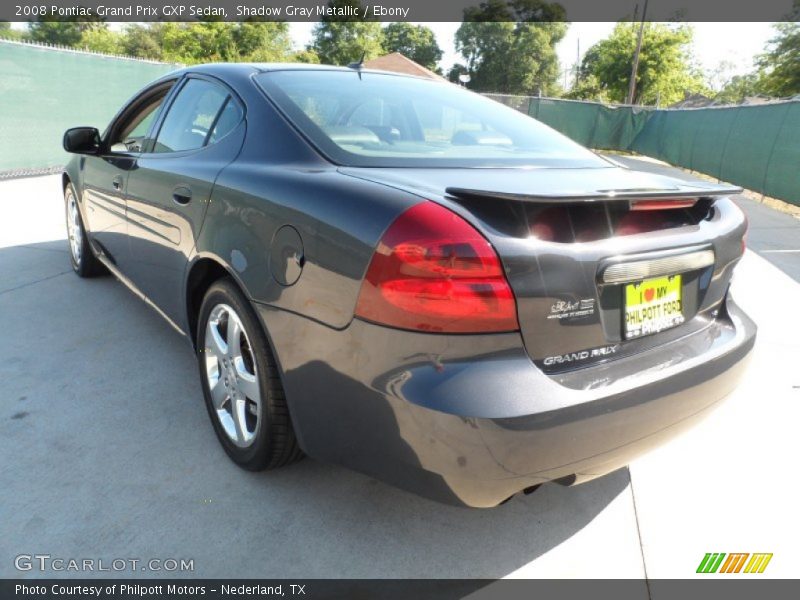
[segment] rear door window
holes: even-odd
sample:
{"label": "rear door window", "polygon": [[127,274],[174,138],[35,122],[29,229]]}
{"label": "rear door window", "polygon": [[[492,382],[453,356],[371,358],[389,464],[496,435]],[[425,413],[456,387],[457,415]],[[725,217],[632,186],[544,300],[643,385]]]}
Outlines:
{"label": "rear door window", "polygon": [[207,144],[211,144],[223,138],[236,128],[243,116],[242,110],[237,102],[233,98],[229,96],[225,104],[221,110],[214,125],[211,129]]}
{"label": "rear door window", "polygon": [[[220,114],[227,105],[235,104],[226,90],[222,87],[201,79],[189,79],[181,89],[171,105],[158,134],[153,151],[157,153],[176,152],[197,149],[206,145],[212,138],[215,140],[221,137],[219,129]],[[229,114],[225,121],[230,131],[231,119]]]}

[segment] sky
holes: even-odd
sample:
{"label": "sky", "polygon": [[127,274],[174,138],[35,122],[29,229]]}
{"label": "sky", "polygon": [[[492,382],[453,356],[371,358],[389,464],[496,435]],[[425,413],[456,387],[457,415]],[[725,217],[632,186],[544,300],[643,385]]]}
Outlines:
{"label": "sky", "polygon": [[[753,58],[764,51],[767,42],[775,35],[770,23],[693,23],[694,33],[694,58],[700,68],[707,72],[712,71],[723,61],[731,63],[726,72],[726,77],[750,72],[753,68]],[[575,64],[579,40],[581,56],[594,44],[608,36],[612,31],[616,23],[577,22],[569,24],[568,33],[557,48],[562,71],[569,69]],[[433,30],[439,45],[445,53],[441,64],[445,72],[460,59],[454,48],[454,35],[461,23],[422,23]],[[290,23],[292,37],[297,47],[304,47],[310,40],[314,23]]]}

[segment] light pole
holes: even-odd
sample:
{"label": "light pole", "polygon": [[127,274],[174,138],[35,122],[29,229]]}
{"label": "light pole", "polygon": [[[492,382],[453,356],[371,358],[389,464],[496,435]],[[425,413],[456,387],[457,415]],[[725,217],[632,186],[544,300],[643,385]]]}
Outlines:
{"label": "light pole", "polygon": [[640,55],[643,39],[643,34],[645,23],[647,8],[648,4],[648,0],[645,0],[642,16],[642,19],[639,30],[637,44],[634,55],[631,75],[630,79],[628,95],[626,100],[626,104],[633,104],[636,88],[636,80],[638,69]]}

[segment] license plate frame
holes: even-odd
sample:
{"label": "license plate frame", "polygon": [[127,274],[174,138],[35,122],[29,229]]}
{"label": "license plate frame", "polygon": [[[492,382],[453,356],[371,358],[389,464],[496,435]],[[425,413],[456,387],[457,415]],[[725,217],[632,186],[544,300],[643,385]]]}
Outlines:
{"label": "license plate frame", "polygon": [[622,319],[623,339],[628,340],[649,336],[678,326],[686,320],[683,311],[683,280],[681,274],[676,274],[623,284],[623,296]]}

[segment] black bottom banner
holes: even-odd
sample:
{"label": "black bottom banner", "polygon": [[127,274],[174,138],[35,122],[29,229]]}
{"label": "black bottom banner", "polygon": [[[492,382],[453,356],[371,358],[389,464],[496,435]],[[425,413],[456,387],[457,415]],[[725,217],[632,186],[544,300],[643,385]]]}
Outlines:
{"label": "black bottom banner", "polygon": [[323,599],[335,598],[360,600],[385,598],[394,600],[453,599],[488,600],[496,598],[509,599],[570,599],[657,600],[677,598],[684,600],[723,598],[727,600],[744,600],[800,597],[800,580],[779,580],[728,578],[724,579],[662,580],[457,580],[453,579],[397,580],[322,580],[318,579],[298,580],[195,580],[185,579],[175,580],[153,579],[127,580],[99,579],[32,579],[0,580],[0,600],[23,599],[83,600],[90,598],[105,600],[141,600],[197,598],[212,600],[236,598],[241,599],[282,598]]}

